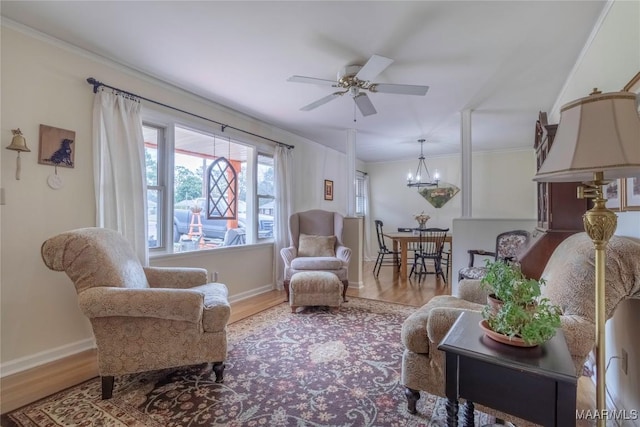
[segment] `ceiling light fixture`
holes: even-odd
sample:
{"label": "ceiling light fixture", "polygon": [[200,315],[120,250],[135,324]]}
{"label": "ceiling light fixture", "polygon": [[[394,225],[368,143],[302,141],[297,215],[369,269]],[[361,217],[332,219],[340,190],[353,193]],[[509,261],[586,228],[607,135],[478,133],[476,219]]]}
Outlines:
{"label": "ceiling light fixture", "polygon": [[437,169],[435,170],[433,180],[432,180],[425,162],[425,157],[423,153],[423,145],[425,141],[424,139],[419,139],[418,141],[421,145],[419,160],[415,176],[409,172],[407,176],[407,186],[419,188],[424,187],[432,187],[437,186],[440,179],[440,177]]}

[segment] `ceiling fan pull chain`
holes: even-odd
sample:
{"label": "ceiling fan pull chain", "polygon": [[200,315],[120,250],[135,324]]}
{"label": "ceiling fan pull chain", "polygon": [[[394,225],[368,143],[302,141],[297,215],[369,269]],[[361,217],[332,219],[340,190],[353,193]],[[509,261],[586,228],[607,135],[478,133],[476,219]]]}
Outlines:
{"label": "ceiling fan pull chain", "polygon": [[357,122],[356,115],[356,104],[354,99],[353,110],[353,118],[354,116],[353,120],[355,124]]}

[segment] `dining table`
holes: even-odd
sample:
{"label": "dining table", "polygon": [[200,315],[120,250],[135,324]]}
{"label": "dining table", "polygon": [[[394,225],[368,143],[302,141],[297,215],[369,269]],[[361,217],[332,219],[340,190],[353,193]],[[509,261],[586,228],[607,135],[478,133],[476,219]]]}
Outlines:
{"label": "dining table", "polygon": [[[400,258],[401,266],[399,274],[401,279],[406,280],[408,275],[407,271],[408,267],[408,247],[410,242],[419,242],[420,238],[419,233],[409,232],[384,232],[383,235],[393,241],[393,251],[395,252],[400,251]],[[452,234],[447,234],[445,238],[445,243],[452,245]],[[427,238],[423,236],[423,240]]]}

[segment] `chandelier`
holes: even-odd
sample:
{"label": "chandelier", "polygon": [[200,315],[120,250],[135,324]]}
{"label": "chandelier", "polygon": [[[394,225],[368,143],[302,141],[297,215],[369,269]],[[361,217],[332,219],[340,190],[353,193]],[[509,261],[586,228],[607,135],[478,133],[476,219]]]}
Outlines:
{"label": "chandelier", "polygon": [[419,188],[424,187],[432,187],[437,186],[440,178],[437,169],[435,170],[434,175],[432,180],[425,162],[425,158],[423,152],[423,145],[425,141],[424,139],[419,139],[418,141],[421,145],[419,160],[415,176],[409,172],[407,176],[407,186]]}

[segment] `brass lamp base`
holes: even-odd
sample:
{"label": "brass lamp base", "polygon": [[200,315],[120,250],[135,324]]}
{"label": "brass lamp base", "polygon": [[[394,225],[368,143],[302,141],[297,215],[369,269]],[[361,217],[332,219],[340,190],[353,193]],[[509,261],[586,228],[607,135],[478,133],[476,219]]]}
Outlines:
{"label": "brass lamp base", "polygon": [[578,198],[594,198],[594,207],[586,212],[583,217],[584,229],[593,242],[595,249],[595,330],[596,334],[595,341],[597,379],[596,386],[596,408],[599,415],[597,422],[598,427],[605,427],[606,421],[604,416],[606,408],[606,393],[605,380],[606,376],[605,343],[606,302],[605,297],[605,252],[608,242],[615,232],[617,225],[617,215],[605,206],[607,200],[604,196],[603,188],[608,182],[604,180],[603,172],[595,172],[593,181],[578,188]]}

